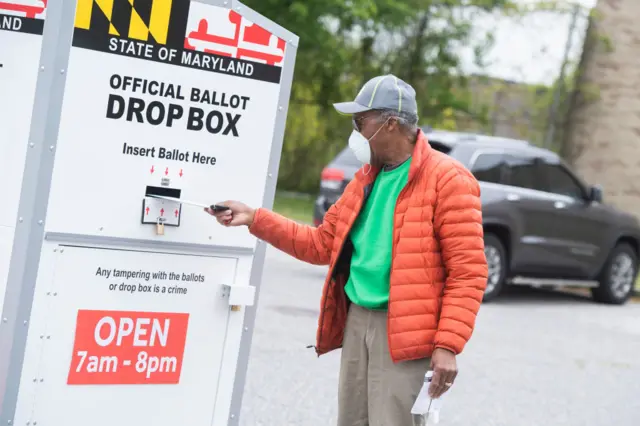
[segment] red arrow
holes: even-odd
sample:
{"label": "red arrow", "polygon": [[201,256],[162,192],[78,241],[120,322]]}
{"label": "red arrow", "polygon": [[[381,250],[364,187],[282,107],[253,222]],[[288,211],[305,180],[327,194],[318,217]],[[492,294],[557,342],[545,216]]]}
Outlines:
{"label": "red arrow", "polygon": [[162,209],[160,211],[161,216],[163,216],[165,211],[166,210]]}
{"label": "red arrow", "polygon": [[165,171],[165,175],[168,175],[169,171],[168,166]]}
{"label": "red arrow", "polygon": [[176,209],[175,212],[175,217],[178,217],[179,213],[179,210]]}
{"label": "red arrow", "polygon": [[153,165],[152,168],[150,170],[151,174],[153,174],[155,170]]}
{"label": "red arrow", "polygon": [[146,215],[148,215],[150,210],[150,208],[148,207],[146,207]]}
{"label": "red arrow", "polygon": [[183,175],[183,171],[181,168],[179,175],[181,178]]}

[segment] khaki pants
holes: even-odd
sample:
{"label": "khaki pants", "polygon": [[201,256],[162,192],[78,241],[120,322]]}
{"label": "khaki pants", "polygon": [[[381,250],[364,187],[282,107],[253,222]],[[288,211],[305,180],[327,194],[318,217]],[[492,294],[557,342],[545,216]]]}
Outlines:
{"label": "khaki pants", "polygon": [[338,426],[413,426],[413,420],[410,411],[423,383],[425,373],[429,368],[430,360],[426,359],[402,362],[394,364],[389,354],[387,331],[387,311],[371,311],[352,304],[349,310],[343,343],[339,381],[338,410]]}

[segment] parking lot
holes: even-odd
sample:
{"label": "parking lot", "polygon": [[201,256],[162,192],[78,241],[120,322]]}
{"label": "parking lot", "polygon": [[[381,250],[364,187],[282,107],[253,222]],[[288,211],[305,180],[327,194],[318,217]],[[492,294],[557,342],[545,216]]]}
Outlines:
{"label": "parking lot", "polygon": [[[509,293],[494,303],[483,305],[480,311],[475,334],[458,360],[460,373],[456,384],[445,398],[441,426],[547,426],[551,425],[582,426],[637,426],[640,421],[640,304],[632,303],[622,307],[602,306],[578,295],[523,289]],[[241,425],[270,425],[332,426],[336,418],[336,394],[339,363],[339,351],[318,358],[307,346],[314,344],[321,289],[326,268],[303,264],[269,247],[267,257],[241,419]]]}

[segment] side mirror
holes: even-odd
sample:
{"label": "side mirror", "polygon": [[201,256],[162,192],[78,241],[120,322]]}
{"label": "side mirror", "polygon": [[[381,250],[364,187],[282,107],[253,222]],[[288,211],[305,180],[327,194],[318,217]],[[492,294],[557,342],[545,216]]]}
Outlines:
{"label": "side mirror", "polygon": [[602,188],[598,185],[595,185],[590,187],[589,194],[589,201],[593,202],[602,203],[603,199],[603,192]]}

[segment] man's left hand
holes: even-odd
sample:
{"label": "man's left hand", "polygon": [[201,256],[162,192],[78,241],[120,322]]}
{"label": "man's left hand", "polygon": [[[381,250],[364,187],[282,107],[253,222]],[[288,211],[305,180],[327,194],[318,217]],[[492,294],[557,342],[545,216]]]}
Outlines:
{"label": "man's left hand", "polygon": [[429,388],[429,393],[430,397],[436,399],[443,395],[453,384],[458,372],[457,367],[455,354],[448,350],[441,348],[436,348],[433,352],[431,360],[431,369],[434,371],[432,381]]}

